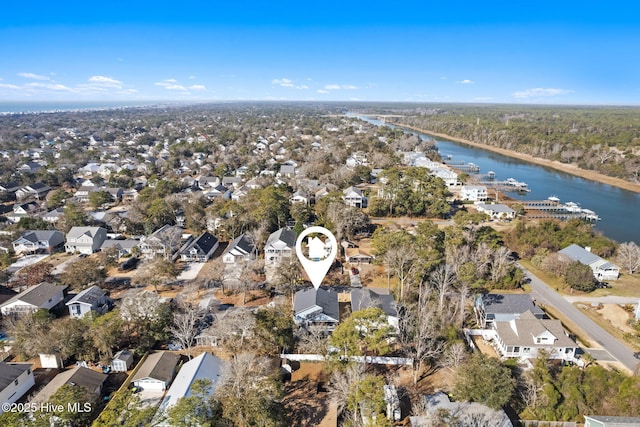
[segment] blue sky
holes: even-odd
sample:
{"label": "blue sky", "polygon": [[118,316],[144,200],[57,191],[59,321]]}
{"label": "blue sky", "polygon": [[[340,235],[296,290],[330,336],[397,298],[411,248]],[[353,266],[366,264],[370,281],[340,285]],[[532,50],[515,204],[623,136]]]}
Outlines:
{"label": "blue sky", "polygon": [[178,100],[183,101],[234,100],[300,100],[535,103],[548,104],[640,104],[640,34],[637,17],[640,7],[630,2],[551,1],[435,2],[410,0],[402,2],[246,2],[183,2],[164,4],[117,0],[108,2],[11,2],[2,6],[0,17],[0,101]]}

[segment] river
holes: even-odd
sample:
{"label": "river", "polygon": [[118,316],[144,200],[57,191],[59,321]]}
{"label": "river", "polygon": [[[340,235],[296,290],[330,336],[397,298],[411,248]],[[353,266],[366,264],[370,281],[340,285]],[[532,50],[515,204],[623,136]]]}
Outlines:
{"label": "river", "polygon": [[[435,139],[436,145],[442,157],[451,156],[452,161],[472,162],[480,167],[480,174],[485,174],[490,171],[495,171],[497,181],[512,178],[527,183],[531,191],[523,194],[513,193],[508,194],[513,198],[527,200],[542,200],[552,196],[560,198],[562,202],[578,202],[581,207],[595,211],[601,218],[594,227],[608,237],[621,242],[633,241],[640,244],[640,226],[636,210],[640,207],[640,194],[586,179],[545,167],[472,146],[419,133],[412,130],[405,131],[416,134],[424,138]],[[380,121],[359,115],[349,114],[377,125],[389,125]]]}

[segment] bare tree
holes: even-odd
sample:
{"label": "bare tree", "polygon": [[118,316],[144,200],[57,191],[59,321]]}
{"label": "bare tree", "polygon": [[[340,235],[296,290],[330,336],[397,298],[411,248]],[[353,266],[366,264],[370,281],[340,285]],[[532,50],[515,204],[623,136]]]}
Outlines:
{"label": "bare tree", "polygon": [[441,366],[446,367],[457,370],[458,368],[466,358],[468,354],[466,350],[466,345],[462,342],[455,342],[447,347],[443,354],[443,356],[440,361]]}
{"label": "bare tree", "polygon": [[640,247],[634,242],[626,242],[619,245],[617,252],[617,260],[621,265],[621,266],[627,270],[629,274],[632,274],[640,269]]}
{"label": "bare tree", "polygon": [[173,313],[173,321],[169,329],[174,338],[179,342],[183,349],[187,352],[187,356],[191,359],[191,348],[193,345],[201,323],[204,318],[205,313],[199,306],[190,302],[181,301]]}
{"label": "bare tree", "polygon": [[[337,370],[332,373],[330,377],[330,388],[329,393],[331,398],[338,405],[338,413],[343,413],[346,409],[350,395],[351,395],[355,386],[362,381],[365,375],[365,364],[354,363],[349,365],[344,372]],[[357,410],[355,414],[351,414],[357,423]]]}
{"label": "bare tree", "polygon": [[326,355],[328,351],[328,340],[325,331],[320,327],[311,325],[307,328],[299,328],[299,344],[298,348],[305,353]]}
{"label": "bare tree", "polygon": [[444,313],[445,301],[449,294],[451,289],[456,281],[456,277],[454,271],[447,263],[441,264],[437,267],[431,273],[429,277],[429,285],[435,289],[438,294],[438,312],[441,316]]}
{"label": "bare tree", "polygon": [[388,270],[393,272],[400,282],[400,301],[404,300],[407,281],[415,274],[419,267],[417,258],[416,249],[413,244],[407,243],[400,243],[402,244],[389,248],[384,256],[384,260]]}
{"label": "bare tree", "polygon": [[494,251],[491,263],[491,282],[496,283],[509,273],[514,263],[509,250],[505,247],[501,247],[496,251]]}
{"label": "bare tree", "polygon": [[233,310],[229,310],[223,315],[216,320],[217,330],[223,340],[223,344],[226,348],[235,353],[244,347],[245,338],[250,337],[255,329],[255,316],[249,310],[243,309],[237,309]]}

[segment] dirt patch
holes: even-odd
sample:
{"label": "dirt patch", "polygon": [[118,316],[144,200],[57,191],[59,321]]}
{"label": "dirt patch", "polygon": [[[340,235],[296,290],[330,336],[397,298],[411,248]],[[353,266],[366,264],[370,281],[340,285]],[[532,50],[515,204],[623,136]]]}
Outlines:
{"label": "dirt patch", "polygon": [[289,416],[289,425],[295,427],[309,426],[336,427],[338,414],[336,404],[332,402],[324,385],[326,381],[324,373],[324,363],[307,363],[303,362],[297,370],[293,372],[291,380],[285,387],[285,396],[283,402]]}
{"label": "dirt patch", "polygon": [[223,304],[227,304],[237,306],[244,306],[253,307],[265,305],[270,302],[269,294],[264,291],[260,290],[254,291],[247,291],[246,296],[245,304],[243,304],[243,295],[242,293],[227,295],[219,290],[215,292],[215,297]]}
{"label": "dirt patch", "polygon": [[628,325],[628,322],[630,318],[630,314],[617,304],[604,304],[596,311],[603,316],[603,318],[609,322],[615,327],[623,331],[624,332],[635,333],[635,330]]}

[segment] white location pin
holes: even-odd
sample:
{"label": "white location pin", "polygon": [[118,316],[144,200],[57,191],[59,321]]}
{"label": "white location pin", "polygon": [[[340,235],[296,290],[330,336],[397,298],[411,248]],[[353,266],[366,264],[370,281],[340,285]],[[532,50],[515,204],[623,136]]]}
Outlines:
{"label": "white location pin", "polygon": [[[328,229],[318,226],[314,226],[306,229],[298,236],[296,243],[296,254],[316,290],[318,289],[331,266],[337,254],[338,247],[336,238]],[[313,233],[322,234],[328,238],[324,241],[315,236],[307,241],[307,245],[309,254],[308,258],[302,251],[302,244],[305,237]],[[332,246],[328,248],[329,243]]]}

